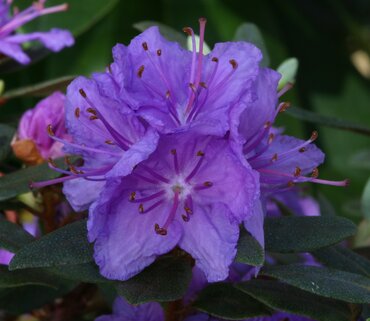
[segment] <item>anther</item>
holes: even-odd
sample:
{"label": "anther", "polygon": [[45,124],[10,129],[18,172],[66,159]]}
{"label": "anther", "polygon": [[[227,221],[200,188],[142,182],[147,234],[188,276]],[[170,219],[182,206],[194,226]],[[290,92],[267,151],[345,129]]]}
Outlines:
{"label": "anther", "polygon": [[87,96],[84,90],[83,89],[79,89],[79,91],[80,95],[84,98],[88,97]]}
{"label": "anther", "polygon": [[182,215],[182,218],[184,222],[189,222],[190,219],[189,216],[185,215]]}
{"label": "anther", "polygon": [[144,65],[141,65],[138,70],[137,74],[139,78],[142,78],[143,73],[145,68]]}
{"label": "anther", "polygon": [[166,99],[168,99],[171,95],[169,89],[166,93]]}
{"label": "anther", "polygon": [[205,82],[200,82],[199,85],[203,88],[207,89],[208,88]]}
{"label": "anther", "polygon": [[296,167],[294,171],[294,177],[299,177],[300,176],[302,171],[301,168],[297,167]]}
{"label": "anther", "polygon": [[157,56],[161,56],[162,52],[162,51],[163,50],[159,49],[157,51],[156,50]]}
{"label": "anther", "polygon": [[[72,164],[72,163],[69,157],[67,156],[65,156],[64,161],[65,159],[65,164],[71,166]],[[49,160],[51,159],[50,157]]]}
{"label": "anther", "polygon": [[279,112],[281,113],[286,111],[291,105],[291,103],[289,102],[283,102],[280,107]]}
{"label": "anther", "polygon": [[214,62],[218,63],[219,61],[220,60],[216,57],[214,57],[210,60],[213,62]]}
{"label": "anther", "polygon": [[115,143],[111,140],[106,140],[105,143],[109,145],[115,145]]}
{"label": "anther", "polygon": [[143,41],[142,46],[145,51],[148,51],[149,47],[148,49],[148,45],[145,41],[144,43]]}
{"label": "anther", "polygon": [[192,210],[188,207],[186,206],[185,205],[184,209],[187,214],[193,214]]}
{"label": "anther", "polygon": [[70,165],[69,168],[72,173],[77,175],[79,174],[83,174],[83,171],[78,170],[72,165]]}
{"label": "anther", "polygon": [[99,118],[95,115],[93,115],[88,118],[91,120],[96,120]]}
{"label": "anther", "polygon": [[172,149],[170,152],[172,155],[176,155],[177,153],[176,149]]}
{"label": "anther", "polygon": [[264,124],[264,127],[265,129],[271,127],[271,123],[272,122],[268,121]]}
{"label": "anther", "polygon": [[155,224],[154,228],[156,233],[160,235],[165,236],[167,235],[167,230],[165,228],[161,228],[158,224]]}
{"label": "anther", "polygon": [[319,174],[319,172],[318,168],[314,168],[311,175],[312,178],[318,178]]}
{"label": "anther", "polygon": [[302,153],[306,151],[308,149],[304,147],[303,147],[299,149],[299,152]]}
{"label": "anther", "polygon": [[234,70],[235,69],[238,67],[238,62],[237,64],[236,60],[232,59],[230,60],[229,61],[229,62]]}
{"label": "anther", "polygon": [[50,123],[47,127],[47,131],[50,136],[55,136],[55,132],[54,134],[52,126]]}
{"label": "anther", "polygon": [[276,162],[278,159],[278,155],[279,154],[275,153],[272,158],[271,160],[272,162]]}
{"label": "anther", "polygon": [[97,114],[96,110],[90,107],[89,109],[88,107],[86,111],[89,113],[91,113],[91,114],[96,116]]}
{"label": "anther", "polygon": [[79,118],[80,116],[80,108],[76,107],[78,108],[76,108],[74,113],[76,118]]}
{"label": "anther", "polygon": [[317,131],[313,131],[310,138],[311,141],[315,141],[318,137],[318,132]]}
{"label": "anther", "polygon": [[292,181],[289,181],[287,185],[289,186],[287,187],[294,187],[295,185],[296,184]]}
{"label": "anther", "polygon": [[130,195],[129,199],[130,201],[134,201],[136,197],[136,192],[132,192]]}
{"label": "anther", "polygon": [[196,155],[200,157],[202,157],[206,154],[204,152],[200,151],[198,151]]}
{"label": "anther", "polygon": [[196,88],[194,84],[193,83],[189,83],[189,86],[194,93],[196,92]]}
{"label": "anther", "polygon": [[275,135],[272,133],[270,133],[268,139],[268,144],[271,144],[273,142]]}
{"label": "anther", "polygon": [[202,184],[206,187],[212,187],[213,185],[213,183],[209,181],[207,181]]}
{"label": "anther", "polygon": [[51,166],[56,168],[57,166],[53,159],[52,158],[48,158],[48,162]]}
{"label": "anther", "polygon": [[140,204],[138,208],[140,213],[144,213],[144,208],[143,204]]}
{"label": "anther", "polygon": [[193,32],[191,28],[189,27],[185,27],[181,30],[184,30],[182,31],[188,35],[188,36],[192,36]]}

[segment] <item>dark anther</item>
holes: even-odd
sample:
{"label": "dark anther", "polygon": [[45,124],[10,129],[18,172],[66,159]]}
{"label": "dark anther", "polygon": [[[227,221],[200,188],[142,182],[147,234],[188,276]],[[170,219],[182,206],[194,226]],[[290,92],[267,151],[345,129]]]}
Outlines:
{"label": "dark anther", "polygon": [[182,29],[184,33],[185,33],[189,36],[192,36],[193,33],[191,28],[189,27],[185,27]]}
{"label": "dark anther", "polygon": [[208,88],[205,82],[200,82],[199,85],[204,88],[207,89]]}
{"label": "dark anther", "polygon": [[318,137],[318,132],[317,131],[313,131],[310,138],[311,141],[315,141]]}
{"label": "dark anther", "polygon": [[57,166],[53,159],[49,157],[48,160],[48,162],[51,166],[56,168]]}
{"label": "dark anther", "polygon": [[287,187],[294,187],[295,185],[296,184],[292,181],[289,181],[287,185],[289,186]]}
{"label": "dark anther", "polygon": [[182,218],[184,222],[188,222],[190,220],[189,216],[185,215],[182,215]]}
{"label": "dark anther", "polygon": [[271,123],[272,122],[268,121],[264,124],[264,128],[268,128],[271,127]]}
{"label": "dark anther", "polygon": [[161,56],[162,52],[161,48],[160,50],[159,48],[157,51],[157,56]]}
{"label": "dark anther", "polygon": [[80,117],[80,108],[77,107],[75,110],[75,117],[78,118]]}
{"label": "dark anther", "polygon": [[279,110],[280,113],[285,112],[291,105],[291,103],[289,102],[286,102],[282,103],[282,104]]}
{"label": "dark anther", "polygon": [[95,115],[93,115],[88,118],[91,120],[96,120],[99,118]]}
{"label": "dark anther", "polygon": [[87,112],[91,113],[91,114],[96,116],[97,114],[96,110],[92,108],[88,108],[87,111]]}
{"label": "dark anther", "polygon": [[302,171],[301,168],[297,167],[296,167],[294,171],[294,177],[299,177],[300,176]]}
{"label": "dark anther", "polygon": [[154,228],[156,233],[160,235],[165,236],[167,235],[167,230],[165,228],[161,228],[158,224],[155,224]]}
{"label": "dark anther", "polygon": [[176,155],[177,153],[176,149],[173,149],[170,151],[172,155]]}
{"label": "dark anther", "polygon": [[47,127],[47,131],[50,136],[55,136],[55,135],[53,131],[52,125],[50,123]]}
{"label": "dark anther", "polygon": [[130,195],[130,196],[129,200],[132,201],[134,201],[136,197],[136,192],[132,192]]}
{"label": "dark anther", "polygon": [[204,152],[200,151],[198,151],[196,155],[200,157],[202,157],[206,154]]}
{"label": "dark anther", "polygon": [[272,133],[270,133],[268,139],[268,144],[271,144],[273,142],[275,135]]}
{"label": "dark anther", "polygon": [[199,18],[199,23],[203,23],[202,22],[206,23],[207,21],[208,20],[204,17],[200,17],[202,18]]}
{"label": "dark anther", "polygon": [[139,211],[140,213],[144,213],[144,208],[143,204],[140,204],[139,207]]}
{"label": "dark anther", "polygon": [[146,51],[149,49],[148,46],[149,45],[145,42],[143,42],[142,45],[143,49]]}
{"label": "dark anther", "polygon": [[319,176],[319,172],[318,168],[314,168],[311,175],[312,178],[317,178]]}
{"label": "dark anther", "polygon": [[236,60],[232,59],[230,60],[229,61],[230,65],[231,64],[233,69],[236,69],[238,66],[238,62],[237,64]]}
{"label": "dark anther", "polygon": [[306,151],[307,149],[304,147],[303,147],[299,149],[299,152],[302,153]]}
{"label": "dark anther", "polygon": [[213,185],[213,183],[209,181],[207,181],[202,184],[206,187],[212,187]]}
{"label": "dark anther", "polygon": [[115,143],[111,140],[106,140],[105,143],[109,145],[115,145]]}
{"label": "dark anther", "polygon": [[189,207],[185,206],[184,209],[187,214],[192,214],[193,212],[192,211]]}
{"label": "dark anther", "polygon": [[167,100],[170,96],[171,95],[169,89],[166,93],[166,98]]}
{"label": "dark anther", "polygon": [[87,96],[84,90],[83,89],[79,89],[79,91],[80,95],[84,98],[88,97]]}
{"label": "dark anther", "polygon": [[213,57],[211,60],[213,61],[211,62],[214,62],[218,63],[219,59],[217,57]]}
{"label": "dark anther", "polygon": [[272,162],[276,162],[278,159],[278,155],[279,154],[275,153],[272,158],[271,160]]}
{"label": "dark anther", "polygon": [[145,68],[144,65],[141,65],[138,70],[137,74],[139,78],[142,78],[143,73]]}

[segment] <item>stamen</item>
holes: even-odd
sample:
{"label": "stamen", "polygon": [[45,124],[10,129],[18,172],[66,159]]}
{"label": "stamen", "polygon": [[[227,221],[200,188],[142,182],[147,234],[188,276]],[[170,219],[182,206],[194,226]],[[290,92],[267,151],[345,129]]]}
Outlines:
{"label": "stamen", "polygon": [[194,168],[191,172],[186,178],[185,181],[188,182],[195,176],[199,169],[204,159],[205,154],[201,151],[198,151],[196,155],[201,158],[199,160],[197,163]]}
{"label": "stamen", "polygon": [[174,157],[173,156],[174,160],[174,168],[177,175],[179,174],[179,167],[177,153],[176,149],[172,149],[171,152],[171,153]]}
{"label": "stamen", "polygon": [[198,184],[194,186],[194,190],[198,190],[196,191],[207,189],[212,187],[213,185],[213,183],[209,181],[207,181],[202,184]]}
{"label": "stamen", "polygon": [[140,210],[141,215],[142,214],[145,214],[151,211],[156,208],[164,202],[164,199],[160,200],[149,207],[141,212]]}
{"label": "stamen", "polygon": [[294,171],[294,177],[299,177],[300,176],[302,171],[301,168],[297,167],[296,167]]}
{"label": "stamen", "polygon": [[78,118],[80,117],[80,108],[77,107],[75,110],[75,117]]}
{"label": "stamen", "polygon": [[189,36],[192,36],[193,35],[193,31],[192,28],[188,27],[185,27],[182,29],[184,33],[185,33]]}
{"label": "stamen", "polygon": [[148,49],[148,45],[145,41],[144,43],[143,41],[142,46],[145,51],[148,51],[149,47]]}
{"label": "stamen", "polygon": [[291,83],[287,83],[278,93],[278,97],[280,98],[282,96],[291,89],[293,88],[293,84]]}
{"label": "stamen", "polygon": [[140,204],[138,210],[139,208],[139,212],[141,213],[144,213],[144,208],[143,204]]}
{"label": "stamen", "polygon": [[155,231],[158,235],[165,236],[167,235],[167,230],[163,228],[162,228],[156,223],[154,227]]}
{"label": "stamen", "polygon": [[286,111],[291,105],[291,103],[289,102],[284,102],[280,104],[278,109],[278,113],[279,112],[281,113]]}
{"label": "stamen", "polygon": [[129,201],[130,200],[131,201],[135,201],[136,193],[137,192],[132,192],[130,195]]}
{"label": "stamen", "polygon": [[130,201],[137,203],[140,203],[150,201],[161,196],[165,194],[165,192],[166,191],[162,190],[158,192],[146,197],[141,197],[143,198],[136,199],[136,193],[134,192],[133,191],[130,195]]}
{"label": "stamen", "polygon": [[318,132],[317,131],[313,131],[310,138],[311,142],[315,141],[318,137]]}
{"label": "stamen", "polygon": [[303,147],[299,149],[299,152],[302,153],[308,150],[307,149],[306,147]]}
{"label": "stamen", "polygon": [[143,73],[145,68],[144,65],[141,65],[138,70],[137,74],[139,78],[142,78]]}
{"label": "stamen", "polygon": [[165,183],[170,183],[170,181],[166,178],[156,172],[150,168],[144,165],[142,165],[142,168],[150,174],[155,178]]}
{"label": "stamen", "polygon": [[109,145],[115,145],[115,143],[111,140],[106,140],[105,143]]}
{"label": "stamen", "polygon": [[159,227],[159,225],[157,224],[155,224],[155,230],[157,234],[162,235],[167,235],[167,230],[169,226],[172,222],[174,218],[178,208],[179,202],[179,197],[180,191],[178,190],[177,189],[174,193],[173,205],[169,214],[163,227]]}
{"label": "stamen", "polygon": [[276,162],[278,159],[278,155],[279,154],[275,153],[272,158],[271,160],[272,162]]}
{"label": "stamen", "polygon": [[319,172],[318,168],[314,168],[312,172],[311,177],[316,178],[318,178],[319,174]]}
{"label": "stamen", "polygon": [[234,70],[235,69],[238,67],[238,64],[235,59],[231,59],[230,61],[229,59],[229,62]]}
{"label": "stamen", "polygon": [[47,131],[49,135],[49,136],[54,137],[55,136],[55,132],[54,134],[52,126],[50,123],[47,127]]}
{"label": "stamen", "polygon": [[157,56],[161,56],[162,52],[162,51],[163,50],[159,49],[157,51],[156,50]]}

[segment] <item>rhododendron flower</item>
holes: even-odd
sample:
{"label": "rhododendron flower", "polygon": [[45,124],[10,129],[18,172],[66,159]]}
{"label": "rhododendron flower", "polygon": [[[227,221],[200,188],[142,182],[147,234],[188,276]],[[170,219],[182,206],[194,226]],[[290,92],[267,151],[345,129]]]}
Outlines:
{"label": "rhododendron flower", "polygon": [[16,136],[12,143],[12,147],[15,155],[26,163],[32,165],[41,163],[50,158],[55,158],[63,156],[64,152],[62,150],[63,145],[49,137],[49,136],[45,129],[48,124],[52,123],[56,134],[64,139],[68,138],[65,127],[65,112],[64,108],[65,100],[65,95],[59,92],[56,92],[41,101],[32,109],[30,109],[23,114],[20,121]]}
{"label": "rhododendron flower", "polygon": [[35,2],[28,8],[22,11],[15,8],[12,16],[10,13],[10,6],[13,0],[0,0],[0,54],[10,57],[22,64],[26,64],[30,62],[30,59],[26,53],[22,50],[22,44],[32,41],[39,41],[47,48],[52,51],[57,52],[61,50],[65,47],[71,47],[74,43],[74,39],[69,31],[54,28],[47,32],[35,32],[27,34],[16,34],[15,31],[22,26],[40,16],[50,14],[67,10],[68,6],[65,4],[47,8],[44,7],[46,0],[39,0]]}
{"label": "rhododendron flower", "polygon": [[[169,42],[161,36],[157,27],[150,28],[132,40],[129,46],[117,45],[114,49],[114,62],[110,68],[111,74],[120,89],[120,94],[131,98],[130,107],[162,133],[170,133],[192,129],[200,133],[222,136],[230,129],[229,122],[230,109],[235,108],[235,113],[240,113],[253,98],[250,89],[258,73],[258,64],[262,57],[260,50],[250,43],[242,42],[234,42],[218,43],[209,54],[203,56],[204,36],[206,20],[200,19],[200,32],[199,49],[190,51],[183,48],[177,43]],[[184,32],[192,36],[193,48],[196,48],[194,32],[191,28],[184,28]]]}
{"label": "rhododendron flower", "polygon": [[196,265],[204,271],[209,281],[217,281],[225,279],[228,274],[228,268],[235,256],[239,232],[239,224],[252,213],[251,209],[259,194],[258,178],[246,163],[242,163],[232,151],[227,139],[200,135],[190,132],[160,137],[157,149],[149,158],[138,165],[131,174],[122,179],[112,177],[96,203],[91,206],[88,227],[90,241],[95,241],[95,259],[103,275],[112,279],[126,280],[139,272],[154,261],[157,256],[166,253],[178,245],[196,260]]}
{"label": "rhododendron flower", "polygon": [[111,171],[117,175],[126,175],[130,173],[136,164],[146,158],[156,147],[158,136],[155,131],[143,124],[124,103],[107,97],[101,94],[98,88],[97,82],[80,76],[68,86],[66,109],[66,125],[68,133],[72,137],[72,141],[67,140],[60,136],[52,121],[48,125],[49,138],[58,143],[63,144],[65,153],[81,155],[85,162],[80,166],[75,165],[67,158],[66,160],[69,166],[69,171],[57,168],[53,162],[49,163],[51,167],[67,176],[49,181],[38,183],[33,183],[32,186],[37,188],[65,181],[63,190],[73,208],[78,211],[87,209],[92,202],[96,200],[105,185],[106,174]]}

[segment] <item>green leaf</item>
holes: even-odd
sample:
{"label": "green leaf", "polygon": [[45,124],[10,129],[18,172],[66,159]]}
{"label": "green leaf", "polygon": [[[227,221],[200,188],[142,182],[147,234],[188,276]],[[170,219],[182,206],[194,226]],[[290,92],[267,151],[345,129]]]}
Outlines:
{"label": "green leaf", "polygon": [[[25,32],[39,31],[41,30],[45,31],[56,27],[70,30],[75,37],[87,31],[113,9],[118,4],[119,0],[107,0],[103,1],[99,0],[79,0],[77,1],[69,1],[69,7],[67,11],[48,15],[41,17],[26,25],[23,28]],[[65,3],[65,0],[48,0],[47,3],[48,7]]]}
{"label": "green leaf", "polygon": [[356,233],[356,226],[350,221],[344,218],[328,216],[304,217],[291,217],[267,218],[265,221],[265,232],[266,250],[273,252],[289,253],[292,252],[307,252],[337,243],[342,240]]}
{"label": "green leaf", "polygon": [[363,257],[348,249],[341,246],[335,246],[321,249],[316,251],[312,253],[316,259],[328,267],[337,269],[358,274],[361,274],[365,276],[370,277],[370,261]]}
{"label": "green leaf", "polygon": [[353,155],[350,160],[350,165],[359,169],[363,169],[368,170],[370,169],[370,150],[363,150]]}
{"label": "green leaf", "polygon": [[[12,139],[15,133],[15,129],[9,126],[4,124],[0,124],[0,161],[4,160],[7,156],[11,150],[10,145]],[[0,100],[2,99],[1,97]]]}
{"label": "green leaf", "polygon": [[347,305],[341,302],[330,299],[319,297],[315,295],[283,283],[267,280],[251,280],[251,281],[240,283],[234,286],[259,301],[273,309],[290,313],[301,315],[320,321],[343,321],[354,320],[351,315],[351,311]]}
{"label": "green leaf", "polygon": [[5,84],[3,80],[0,79],[0,96],[1,96],[5,88]]}
{"label": "green leaf", "polygon": [[261,64],[263,66],[267,66],[270,64],[270,60],[268,52],[261,32],[257,26],[255,24],[251,23],[244,23],[238,27],[234,36],[234,41],[243,41],[252,43],[262,51],[263,57]]}
{"label": "green leaf", "polygon": [[279,82],[278,86],[278,90],[280,90],[286,85],[289,83],[295,84],[295,79],[297,72],[299,64],[298,59],[293,57],[286,60],[281,63],[277,69],[277,70],[282,76]]}
{"label": "green leaf", "polygon": [[35,240],[35,238],[18,225],[10,222],[0,217],[0,248],[4,248],[9,251],[14,253],[21,249],[21,248]]}
{"label": "green leaf", "polygon": [[167,257],[168,258],[161,258],[151,265],[138,275],[124,282],[118,282],[116,287],[119,295],[125,297],[127,301],[133,304],[139,304],[151,301],[157,301],[162,302],[167,301],[171,301],[179,299],[183,296],[187,289],[191,279],[191,266],[184,259]]}
{"label": "green leaf", "polygon": [[[0,201],[9,199],[21,194],[25,193],[30,191],[30,183],[35,182],[52,179],[60,176],[61,174],[49,168],[48,164],[42,164],[35,166],[30,167],[14,172],[10,173],[0,178]],[[57,159],[56,163],[58,167],[62,168],[66,166],[63,159]]]}
{"label": "green leaf", "polygon": [[319,204],[320,211],[322,216],[336,216],[336,212],[334,207],[333,205],[326,197],[323,193],[318,193],[317,198],[317,200]]}
{"label": "green leaf", "polygon": [[370,303],[370,279],[361,275],[338,270],[321,267],[300,265],[286,265],[266,267],[259,273],[262,275],[273,277],[278,279],[293,286],[317,295],[352,303],[361,303],[366,304]]}
{"label": "green leaf", "polygon": [[0,288],[9,288],[22,286],[27,285],[40,285],[55,288],[59,287],[52,276],[44,271],[39,271],[32,269],[28,269],[20,271],[9,271],[7,266],[3,265],[0,265]]}
{"label": "green leaf", "polygon": [[37,84],[16,89],[7,91],[0,99],[7,100],[20,97],[29,96],[34,96],[36,97],[49,95],[55,91],[59,90],[64,91],[68,85],[76,76],[65,76],[63,77],[51,80]]}
{"label": "green leaf", "polygon": [[259,266],[263,265],[264,261],[264,250],[255,238],[254,238],[242,228],[238,243],[236,261],[242,263],[248,264],[254,266]]}
{"label": "green leaf", "polygon": [[70,224],[44,236],[37,240],[27,245],[17,252],[9,266],[10,270],[14,270],[27,268],[46,267],[52,267],[70,265],[74,265],[86,263],[93,261],[93,250],[92,245],[87,241],[86,220],[82,220]]}
{"label": "green leaf", "polygon": [[362,210],[364,214],[365,218],[370,219],[370,178],[369,178],[364,189],[362,196],[361,202]]}
{"label": "green leaf", "polygon": [[322,125],[330,127],[349,131],[369,136],[370,134],[370,128],[353,122],[329,116],[322,115],[317,113],[300,108],[296,107],[289,107],[286,112],[293,117],[304,121]]}
{"label": "green leaf", "polygon": [[178,42],[183,48],[187,48],[187,38],[184,33],[182,33],[170,27],[159,22],[153,21],[142,21],[137,23],[136,23],[132,26],[136,29],[142,32],[149,28],[150,27],[154,26],[158,26],[160,32],[162,36],[171,41]]}
{"label": "green leaf", "polygon": [[259,302],[247,294],[235,288],[232,284],[226,283],[216,283],[210,285],[201,292],[194,304],[194,307],[201,311],[216,317],[224,318],[230,320],[240,320],[252,317],[270,315],[269,309]]}

